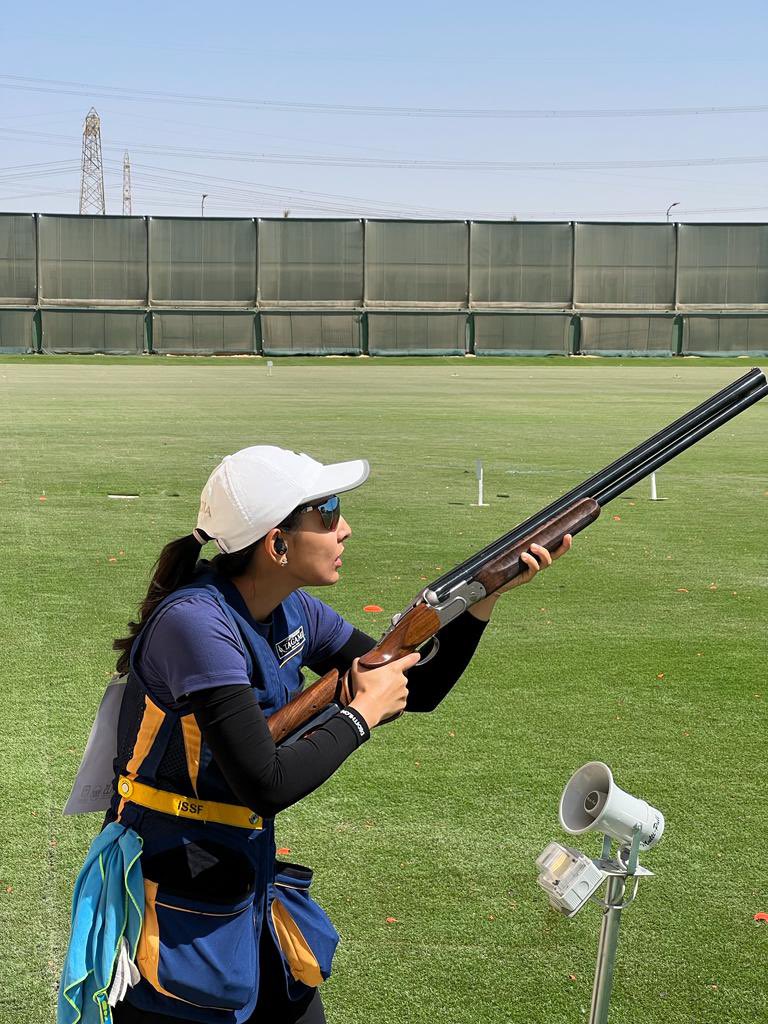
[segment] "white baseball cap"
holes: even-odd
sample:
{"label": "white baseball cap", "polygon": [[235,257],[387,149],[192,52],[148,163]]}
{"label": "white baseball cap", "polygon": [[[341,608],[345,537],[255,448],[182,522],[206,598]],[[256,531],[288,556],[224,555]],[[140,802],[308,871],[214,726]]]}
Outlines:
{"label": "white baseball cap", "polygon": [[324,497],[351,490],[361,485],[369,475],[369,464],[365,459],[325,465],[307,455],[268,445],[259,445],[246,448],[224,458],[214,470],[203,488],[196,528],[215,541],[222,552],[231,553],[241,550],[257,540],[279,524],[297,507]]}

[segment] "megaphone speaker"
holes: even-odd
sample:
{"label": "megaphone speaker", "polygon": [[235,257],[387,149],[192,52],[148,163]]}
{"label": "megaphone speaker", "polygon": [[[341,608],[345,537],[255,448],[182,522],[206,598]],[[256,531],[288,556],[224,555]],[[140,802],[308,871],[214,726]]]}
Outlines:
{"label": "megaphone speaker", "polygon": [[610,769],[605,763],[595,761],[587,764],[574,773],[564,789],[560,802],[559,817],[564,830],[575,835],[594,830],[609,835],[623,845],[630,845],[635,831],[640,829],[640,850],[649,850],[657,844],[664,831],[664,818],[661,812],[644,801],[630,795],[616,785]]}

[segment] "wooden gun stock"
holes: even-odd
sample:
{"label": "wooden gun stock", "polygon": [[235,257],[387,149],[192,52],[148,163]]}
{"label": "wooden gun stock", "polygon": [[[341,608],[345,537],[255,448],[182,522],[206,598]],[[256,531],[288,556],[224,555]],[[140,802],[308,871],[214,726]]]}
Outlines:
{"label": "wooden gun stock", "polygon": [[343,704],[349,703],[351,696],[346,690],[346,676],[340,681],[338,670],[334,669],[317,680],[266,720],[275,745],[279,743],[319,713],[331,703],[336,702]]}
{"label": "wooden gun stock", "polygon": [[[268,726],[276,744],[286,738],[334,701],[344,707],[354,698],[348,672],[340,678],[338,671],[334,669],[313,683],[287,704],[268,718]],[[440,627],[439,616],[428,606],[421,604],[407,612],[377,646],[359,659],[358,666],[364,670],[377,668],[412,652],[436,634]]]}
{"label": "wooden gun stock", "polygon": [[[585,498],[577,502],[508,549],[501,552],[478,571],[474,578],[482,584],[488,596],[528,569],[521,557],[535,542],[553,552],[560,546],[566,533],[575,534],[584,529],[600,515],[600,506],[593,499]],[[341,676],[333,669],[268,718],[268,725],[275,743],[281,742],[333,702],[345,707],[354,698],[348,672]],[[415,651],[438,632],[441,626],[440,616],[429,604],[419,603],[407,611],[373,649],[359,659],[358,665],[361,670],[375,669]]]}

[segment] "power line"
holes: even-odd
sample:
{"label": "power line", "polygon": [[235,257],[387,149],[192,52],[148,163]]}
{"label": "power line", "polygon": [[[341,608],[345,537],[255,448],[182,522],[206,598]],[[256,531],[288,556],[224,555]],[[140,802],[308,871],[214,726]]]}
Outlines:
{"label": "power line", "polygon": [[[156,145],[131,145],[132,151],[150,154],[180,156],[193,159],[306,166],[320,166],[417,170],[474,171],[492,173],[505,173],[517,170],[556,171],[682,167],[737,166],[768,163],[768,155],[761,155],[641,160],[578,161],[472,161],[429,159],[345,157],[331,154],[313,153],[296,154],[267,152],[229,151]],[[0,128],[0,135],[23,136],[32,140],[58,143],[71,141],[68,136],[17,129]],[[125,148],[121,143],[105,144],[105,149],[118,151]]]}
{"label": "power line", "polygon": [[425,107],[407,107],[324,103],[301,101],[255,99],[146,90],[0,74],[0,87],[36,92],[52,92],[57,94],[99,96],[120,100],[135,100],[202,105],[242,107],[277,110],[283,112],[305,112],[360,116],[424,118],[499,119],[572,119],[597,118],[673,117],[767,113],[768,105],[756,104],[717,106],[626,108],[536,109]]}

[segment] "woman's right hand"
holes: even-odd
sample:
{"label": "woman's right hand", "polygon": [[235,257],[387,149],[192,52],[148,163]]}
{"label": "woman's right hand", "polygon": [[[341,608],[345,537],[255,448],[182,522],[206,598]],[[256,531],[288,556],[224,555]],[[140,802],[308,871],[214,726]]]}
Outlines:
{"label": "woman's right hand", "polygon": [[349,706],[359,711],[371,729],[383,722],[399,715],[405,710],[408,693],[407,687],[408,681],[404,673],[421,659],[418,651],[405,656],[375,669],[363,670],[358,668],[358,658],[353,661],[350,671],[354,697]]}

